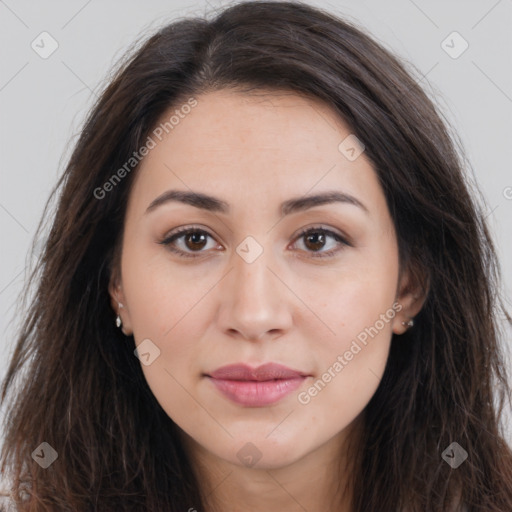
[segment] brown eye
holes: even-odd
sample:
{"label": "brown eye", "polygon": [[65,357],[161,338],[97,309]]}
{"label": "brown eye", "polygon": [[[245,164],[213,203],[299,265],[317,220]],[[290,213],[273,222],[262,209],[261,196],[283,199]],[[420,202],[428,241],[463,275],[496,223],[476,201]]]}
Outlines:
{"label": "brown eye", "polygon": [[[332,257],[344,247],[352,245],[337,233],[325,228],[310,228],[302,231],[296,240],[303,240],[304,247],[303,251],[314,257]],[[207,252],[208,237],[214,239],[209,233],[199,228],[183,228],[171,234],[159,243],[166,246],[173,252],[185,257],[198,257]],[[329,250],[323,250],[326,246]],[[329,243],[330,239],[335,242]],[[211,248],[215,248],[215,243]]]}
{"label": "brown eye", "polygon": [[306,235],[304,239],[306,247],[314,251],[322,249],[326,242],[325,234],[317,231]]}
{"label": "brown eye", "polygon": [[[303,240],[303,244],[306,252],[310,253],[314,257],[328,257],[333,256],[345,246],[351,246],[351,244],[340,235],[337,233],[324,228],[309,228],[301,232],[297,238],[297,240]],[[328,244],[329,239],[334,240],[335,243]],[[326,246],[330,249],[326,251],[322,251]],[[329,248],[329,244],[333,248]]]}
{"label": "brown eye", "polygon": [[187,247],[192,250],[199,250],[203,248],[206,244],[206,239],[207,235],[201,232],[191,232],[184,235],[184,242]]}
{"label": "brown eye", "polygon": [[166,246],[170,249],[169,250],[185,257],[194,257],[199,256],[208,251],[204,250],[207,245],[209,238],[214,238],[207,232],[197,228],[184,228],[168,236],[159,243]]}

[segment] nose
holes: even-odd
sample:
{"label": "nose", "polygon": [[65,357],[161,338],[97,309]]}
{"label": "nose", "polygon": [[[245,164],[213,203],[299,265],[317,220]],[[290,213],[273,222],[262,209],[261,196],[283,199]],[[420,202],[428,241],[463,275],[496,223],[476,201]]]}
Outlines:
{"label": "nose", "polygon": [[233,253],[232,264],[233,268],[222,282],[220,308],[218,319],[221,330],[228,336],[253,341],[276,338],[283,335],[292,326],[293,310],[293,294],[284,283],[286,281],[276,268],[275,259],[270,257],[270,251],[265,249],[255,261],[248,262],[237,253]]}

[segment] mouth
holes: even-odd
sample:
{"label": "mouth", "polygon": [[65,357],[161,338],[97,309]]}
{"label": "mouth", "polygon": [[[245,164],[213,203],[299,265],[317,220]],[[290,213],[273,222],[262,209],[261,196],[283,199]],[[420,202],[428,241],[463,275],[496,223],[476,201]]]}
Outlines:
{"label": "mouth", "polygon": [[305,379],[311,375],[274,363],[267,363],[256,368],[252,368],[244,364],[237,364],[225,366],[205,375],[220,393],[234,403],[249,407],[261,407],[270,405],[279,401],[302,385]]}

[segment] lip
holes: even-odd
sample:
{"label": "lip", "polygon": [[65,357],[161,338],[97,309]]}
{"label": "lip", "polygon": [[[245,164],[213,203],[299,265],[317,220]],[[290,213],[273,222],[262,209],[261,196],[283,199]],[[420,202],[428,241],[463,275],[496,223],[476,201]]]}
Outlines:
{"label": "lip", "polygon": [[289,368],[283,365],[275,363],[267,363],[258,367],[253,368],[245,364],[235,364],[225,366],[205,375],[225,397],[238,404],[251,407],[263,407],[277,402],[299,387],[309,375],[303,372]]}

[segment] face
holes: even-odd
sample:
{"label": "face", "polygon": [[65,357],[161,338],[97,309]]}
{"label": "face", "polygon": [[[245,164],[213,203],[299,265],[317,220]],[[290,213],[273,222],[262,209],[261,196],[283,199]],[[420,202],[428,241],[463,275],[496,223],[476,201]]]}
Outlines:
{"label": "face", "polygon": [[[145,156],[134,180],[126,216],[118,280],[111,282],[112,305],[122,318],[124,333],[134,335],[145,379],[161,406],[197,448],[231,463],[269,469],[287,465],[343,437],[377,389],[386,364],[392,333],[404,333],[402,322],[413,316],[411,296],[401,293],[396,233],[376,173],[361,150],[340,118],[323,103],[290,93],[269,92],[253,95],[224,90],[197,96],[197,104],[178,120]],[[214,197],[181,201],[173,191]],[[334,194],[335,201],[309,200],[311,196]],[[175,107],[161,119],[168,121]]]}

